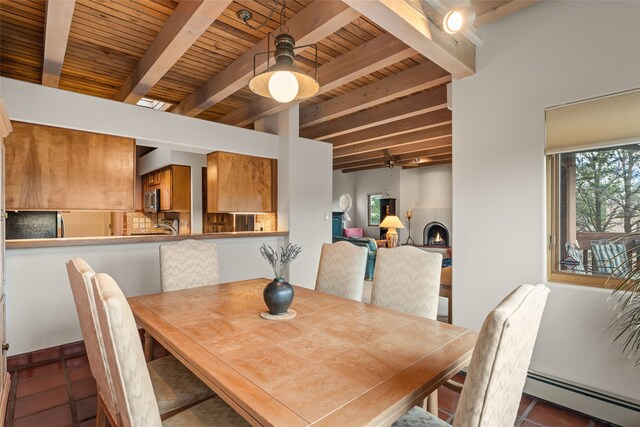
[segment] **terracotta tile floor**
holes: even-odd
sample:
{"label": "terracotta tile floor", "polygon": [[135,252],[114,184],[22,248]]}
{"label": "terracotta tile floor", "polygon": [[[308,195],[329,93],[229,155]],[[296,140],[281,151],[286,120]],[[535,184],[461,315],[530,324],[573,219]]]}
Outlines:
{"label": "terracotta tile floor", "polygon": [[[12,372],[12,381],[7,412],[6,427],[26,427],[91,426],[95,425],[96,404],[96,387],[89,368],[86,355],[63,356],[60,361]],[[550,404],[527,395],[523,395],[514,427],[538,427],[543,426],[556,427],[596,427],[609,425],[583,415]],[[439,417],[451,423],[459,398],[459,394],[441,386],[439,390]],[[154,350],[157,358],[166,355],[166,351],[161,347]],[[464,382],[464,376],[458,374],[454,379],[459,382]]]}

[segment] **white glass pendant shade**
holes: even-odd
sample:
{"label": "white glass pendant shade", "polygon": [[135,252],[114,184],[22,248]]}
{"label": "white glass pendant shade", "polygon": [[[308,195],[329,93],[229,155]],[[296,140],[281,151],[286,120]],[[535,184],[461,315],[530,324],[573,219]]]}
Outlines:
{"label": "white glass pendant shade", "polygon": [[289,102],[296,98],[298,94],[299,88],[298,80],[296,78],[294,74],[288,71],[276,71],[270,76],[268,84],[268,89],[271,96],[277,101],[283,103]]}
{"label": "white glass pendant shade", "polygon": [[[273,66],[268,70],[252,78],[249,83],[249,88],[256,94],[266,97],[273,98],[280,102],[288,102],[294,99],[306,99],[315,95],[319,90],[319,85],[316,80],[303,72],[295,65],[279,63]],[[286,77],[293,76],[297,83],[296,93],[293,98],[283,101],[274,96],[271,90],[271,81],[274,75],[280,73],[290,75]],[[276,83],[273,84],[275,88]]]}
{"label": "white glass pendant shade", "polygon": [[444,18],[443,23],[443,27],[445,31],[449,34],[454,34],[458,32],[462,27],[464,23],[464,19],[462,13],[456,10],[454,10],[447,13]]}

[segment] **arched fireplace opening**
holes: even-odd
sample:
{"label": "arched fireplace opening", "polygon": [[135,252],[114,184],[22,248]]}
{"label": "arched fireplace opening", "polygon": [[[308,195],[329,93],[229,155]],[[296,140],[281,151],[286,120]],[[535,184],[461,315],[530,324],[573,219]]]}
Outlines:
{"label": "arched fireplace opening", "polygon": [[439,222],[433,221],[426,225],[423,231],[423,245],[428,246],[449,247],[449,233],[447,228],[443,224]]}

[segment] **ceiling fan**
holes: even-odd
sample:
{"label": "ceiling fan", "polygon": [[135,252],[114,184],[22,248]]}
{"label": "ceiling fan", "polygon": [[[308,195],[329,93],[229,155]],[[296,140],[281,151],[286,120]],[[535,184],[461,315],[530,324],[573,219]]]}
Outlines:
{"label": "ceiling fan", "polygon": [[382,152],[384,154],[385,158],[384,162],[384,166],[388,168],[392,168],[398,165],[398,159],[387,150],[389,149],[383,149]]}
{"label": "ceiling fan", "polygon": [[407,168],[416,167],[436,160],[429,157],[415,157],[407,158],[407,156],[395,155],[391,154],[388,149],[381,150],[385,157],[383,164],[386,167],[392,169],[396,166],[400,166],[404,168],[409,167]]}

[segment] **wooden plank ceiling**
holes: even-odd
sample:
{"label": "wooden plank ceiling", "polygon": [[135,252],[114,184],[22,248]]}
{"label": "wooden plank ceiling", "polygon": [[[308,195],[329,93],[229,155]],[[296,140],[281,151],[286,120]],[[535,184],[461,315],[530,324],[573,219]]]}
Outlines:
{"label": "wooden plank ceiling", "polygon": [[[167,111],[237,126],[252,127],[254,122],[284,109],[288,106],[253,94],[246,85],[253,74],[254,53],[266,51],[268,34],[279,31],[278,13],[272,14],[273,0],[49,0],[0,0],[0,75],[6,77],[124,102],[136,103],[143,97],[172,104]],[[445,37],[439,28],[433,25],[441,16],[434,9],[419,0],[373,2],[318,0],[287,0],[286,5],[287,27],[298,45],[318,43],[318,79],[321,87],[319,94],[300,104],[300,136],[330,142],[334,147],[334,168],[347,172],[396,165],[409,168],[451,163],[451,111],[447,109],[446,84],[451,81],[451,74],[469,75],[475,63],[475,48],[463,35]],[[509,1],[476,2],[480,23],[488,22],[519,10]],[[404,16],[417,5],[421,8],[423,21],[430,25],[429,52],[418,45],[421,35],[414,30],[421,25]],[[313,51],[297,51],[297,64],[309,73],[313,70]],[[252,25],[266,22],[260,29],[251,29],[236,16],[240,9],[249,10],[253,15]],[[264,55],[257,59],[258,72],[265,69]]]}

